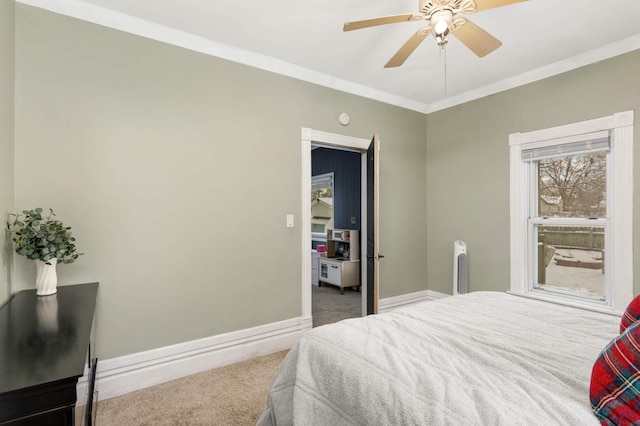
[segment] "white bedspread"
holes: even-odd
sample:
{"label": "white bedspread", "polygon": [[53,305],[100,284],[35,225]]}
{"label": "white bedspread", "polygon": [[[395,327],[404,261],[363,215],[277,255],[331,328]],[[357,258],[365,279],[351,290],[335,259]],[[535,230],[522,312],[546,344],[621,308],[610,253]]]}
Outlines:
{"label": "white bedspread", "polygon": [[498,292],[475,292],[470,294],[426,302],[380,315],[348,320],[308,331],[287,356],[272,386],[265,408],[258,425],[463,425],[599,425],[590,408],[588,391],[592,366],[601,350],[618,333],[619,317],[529,299]]}

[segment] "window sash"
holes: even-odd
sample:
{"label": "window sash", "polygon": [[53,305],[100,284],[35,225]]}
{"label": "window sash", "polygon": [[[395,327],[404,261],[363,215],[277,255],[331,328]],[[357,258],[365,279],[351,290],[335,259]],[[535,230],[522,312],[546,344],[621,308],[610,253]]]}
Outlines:
{"label": "window sash", "polygon": [[[539,216],[539,190],[538,186],[539,160],[565,156],[561,154],[537,159],[524,162],[524,167],[526,167],[528,171],[527,175],[529,192],[528,203],[528,218],[534,218]],[[611,189],[611,183],[613,178],[612,171],[613,166],[610,154],[610,149],[594,149],[589,153],[602,152],[607,152],[606,161],[606,188],[607,198],[606,217],[610,217],[610,212],[612,207],[610,194],[612,194]],[[579,219],[595,220],[591,218],[581,218]],[[570,218],[554,218],[557,219],[572,219]],[[607,143],[609,143],[609,139],[607,139]]]}
{"label": "window sash", "polygon": [[[571,290],[553,289],[547,286],[540,288],[538,284],[538,259],[536,226],[598,226],[604,228],[605,236],[605,249],[610,243],[610,221],[609,216],[611,209],[610,203],[611,199],[607,196],[607,217],[601,218],[573,217],[549,217],[539,216],[538,170],[539,160],[570,155],[566,151],[562,154],[545,156],[534,160],[530,159],[525,162],[525,166],[530,170],[527,174],[529,182],[529,213],[527,223],[528,277],[526,286],[528,292],[549,294],[581,301],[588,304],[599,306],[610,306],[612,290],[611,285],[610,270],[607,266],[609,259],[605,257],[605,278],[604,289],[605,297],[601,298]],[[611,171],[610,156],[607,155],[606,176],[608,192],[611,179]],[[552,152],[555,147],[544,147],[548,152]],[[597,132],[607,134],[606,143],[609,148],[608,132]],[[605,151],[601,148],[588,151],[592,152]]]}
{"label": "window sash", "polygon": [[550,217],[533,217],[529,219],[530,224],[534,225],[557,226],[607,226],[609,219],[607,218],[598,218],[590,219],[592,218],[569,217],[568,218],[564,217],[560,218]]}
{"label": "window sash", "polygon": [[556,290],[546,286],[543,288],[539,288],[538,265],[538,243],[537,228],[540,226],[571,226],[600,227],[604,228],[604,235],[605,241],[604,245],[606,253],[611,241],[610,220],[606,218],[591,219],[585,218],[545,218],[537,217],[528,219],[528,269],[527,291],[534,292],[554,293],[559,296],[565,297],[569,297],[575,300],[581,300],[589,304],[604,306],[610,306],[612,289],[611,285],[610,262],[610,258],[605,256],[604,263],[604,298],[594,296],[587,294],[582,294],[578,291],[567,289],[560,289]]}

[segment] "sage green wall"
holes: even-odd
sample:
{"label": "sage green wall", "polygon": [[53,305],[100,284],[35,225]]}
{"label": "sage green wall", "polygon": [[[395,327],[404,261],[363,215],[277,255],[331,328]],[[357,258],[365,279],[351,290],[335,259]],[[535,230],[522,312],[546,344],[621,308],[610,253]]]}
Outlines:
{"label": "sage green wall", "polygon": [[[301,316],[301,126],[363,138],[379,132],[383,142],[381,166],[381,247],[387,255],[381,269],[381,298],[426,289],[426,168],[426,119],[424,115],[198,53],[18,4],[16,8],[16,134],[15,175],[16,207],[52,207],[62,221],[72,227],[84,256],[72,265],[59,265],[59,283],[64,284],[100,281],[96,322],[97,353],[101,360]],[[33,288],[34,266],[21,257],[16,260],[16,287]],[[343,110],[353,119],[348,127],[339,126],[336,117]],[[285,216],[293,212],[297,226],[285,228]]]}
{"label": "sage green wall", "polygon": [[[469,287],[471,291],[486,290],[507,290],[509,286],[509,160],[508,137],[510,133],[531,131],[606,116],[620,111],[640,109],[640,50],[623,55],[540,81],[431,114],[427,118],[427,183],[428,289],[448,293],[452,292],[452,258],[454,240],[461,239],[467,243],[469,259]],[[640,173],[640,154],[636,124],[634,166],[634,223],[640,223]],[[639,246],[640,226],[634,228],[634,247]],[[640,275],[636,274],[634,285],[635,293],[640,292]],[[640,265],[636,259],[633,266],[637,272]],[[636,123],[640,118],[636,113]]]}
{"label": "sage green wall", "polygon": [[[0,0],[0,216],[3,229],[7,214],[14,211],[13,174],[14,120],[14,25],[15,21],[13,0]],[[11,293],[11,267],[13,255],[10,240],[6,239],[3,232],[1,239],[2,243],[0,251],[0,307],[6,301]]]}

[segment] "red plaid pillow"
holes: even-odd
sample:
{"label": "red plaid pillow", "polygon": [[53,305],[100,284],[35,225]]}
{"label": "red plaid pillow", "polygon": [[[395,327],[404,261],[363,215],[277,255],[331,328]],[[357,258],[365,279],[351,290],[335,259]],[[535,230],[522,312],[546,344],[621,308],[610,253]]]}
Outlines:
{"label": "red plaid pillow", "polygon": [[634,298],[630,303],[626,309],[621,319],[620,328],[620,333],[622,333],[631,325],[636,321],[640,319],[640,295]]}
{"label": "red plaid pillow", "polygon": [[593,366],[590,387],[590,398],[594,413],[600,420],[602,425],[635,425],[640,424],[640,322],[635,322],[620,335],[605,347]]}

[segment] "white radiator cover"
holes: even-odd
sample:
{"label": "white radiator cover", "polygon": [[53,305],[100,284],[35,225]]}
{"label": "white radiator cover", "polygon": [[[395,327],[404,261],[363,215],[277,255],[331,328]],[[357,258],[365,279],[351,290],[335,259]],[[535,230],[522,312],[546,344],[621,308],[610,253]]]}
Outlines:
{"label": "white radiator cover", "polygon": [[453,279],[453,295],[466,294],[468,291],[468,265],[467,246],[463,241],[457,240],[454,243]]}

